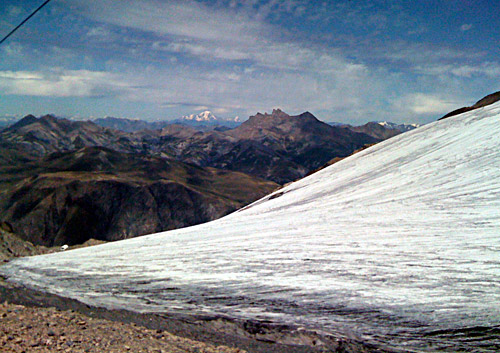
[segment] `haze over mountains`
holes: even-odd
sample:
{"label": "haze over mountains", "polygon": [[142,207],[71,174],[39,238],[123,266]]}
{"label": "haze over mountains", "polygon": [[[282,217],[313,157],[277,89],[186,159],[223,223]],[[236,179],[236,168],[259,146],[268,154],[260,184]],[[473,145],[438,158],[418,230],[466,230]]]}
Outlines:
{"label": "haze over mountains", "polygon": [[364,133],[371,136],[381,140],[384,140],[397,135],[404,132],[410,131],[420,126],[421,125],[415,124],[397,124],[389,122],[370,122],[360,126],[345,126],[353,131],[358,132]]}
{"label": "haze over mountains", "polygon": [[152,122],[136,119],[116,118],[112,117],[100,118],[92,121],[101,126],[120,130],[128,132],[134,132],[142,130],[154,130],[161,129],[173,124],[178,124],[195,127],[195,128],[203,130],[210,130],[220,127],[233,128],[238,126],[241,122],[238,116],[232,119],[223,119],[217,118],[211,111],[204,111],[198,114],[191,114],[174,120],[152,121]]}
{"label": "haze over mountains", "polygon": [[[500,315],[498,286],[500,210],[500,147],[498,143],[500,102],[427,125],[377,144],[316,173],[284,187],[240,210],[216,221],[196,226],[49,256],[18,259],[0,268],[9,280],[77,299],[87,304],[140,311],[196,313],[303,327],[329,332],[340,341],[345,336],[374,344],[382,350],[429,352],[497,352],[499,347],[498,326]],[[265,114],[250,118],[250,127],[239,130],[238,135],[259,139],[267,128]],[[281,141],[282,131],[297,131],[306,136],[308,132],[293,123],[281,112],[273,112],[274,120],[283,122],[268,142]],[[307,112],[303,119],[314,121]]]}

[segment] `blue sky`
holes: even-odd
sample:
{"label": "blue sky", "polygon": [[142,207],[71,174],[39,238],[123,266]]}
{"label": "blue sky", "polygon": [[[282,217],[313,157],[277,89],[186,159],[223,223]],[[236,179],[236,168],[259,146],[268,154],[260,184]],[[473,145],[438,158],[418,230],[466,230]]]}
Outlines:
{"label": "blue sky", "polygon": [[[95,117],[112,116],[153,120],[174,118],[208,109],[221,117],[247,116],[279,108],[293,115],[308,110],[322,120],[357,124],[377,120],[426,123],[458,107],[472,103],[486,95],[500,89],[499,35],[500,21],[499,1],[322,1],[276,0],[265,1],[249,0],[200,1],[120,0],[53,0],[0,47],[0,116],[51,113],[61,116]],[[38,0],[3,0],[0,5],[0,36],[4,35],[44,1]]]}

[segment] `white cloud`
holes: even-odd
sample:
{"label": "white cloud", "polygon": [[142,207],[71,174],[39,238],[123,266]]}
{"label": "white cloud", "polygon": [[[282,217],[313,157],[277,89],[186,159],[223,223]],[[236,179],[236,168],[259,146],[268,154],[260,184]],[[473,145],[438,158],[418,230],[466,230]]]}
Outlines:
{"label": "white cloud", "polygon": [[416,70],[421,73],[431,75],[436,75],[440,76],[447,75],[459,77],[464,78],[469,78],[477,75],[484,76],[488,78],[500,78],[500,64],[496,62],[484,62],[473,65],[447,64],[440,64],[424,66],[417,66]]}
{"label": "white cloud", "polygon": [[394,106],[398,109],[404,110],[408,110],[418,115],[433,114],[444,114],[454,109],[461,104],[461,103],[454,100],[442,98],[441,96],[437,95],[422,93],[414,93],[416,94],[411,94],[398,99],[394,102]]}
{"label": "white cloud", "polygon": [[467,31],[468,31],[473,28],[473,25],[471,24],[463,24],[460,28],[460,30],[464,32]]}
{"label": "white cloud", "polygon": [[176,53],[185,53],[203,58],[231,60],[243,60],[249,58],[249,53],[244,52],[236,48],[228,46],[223,46],[212,43],[196,43],[196,44],[188,42],[172,42],[167,44],[163,44],[159,42],[155,42],[153,45],[153,49],[160,50]]}
{"label": "white cloud", "polygon": [[99,1],[73,0],[65,0],[71,5],[79,9],[92,19],[105,23],[166,35],[170,35],[207,40],[227,41],[231,42],[240,41],[256,41],[261,25],[236,12],[213,8],[194,1],[171,1],[167,2],[151,0],[139,1],[125,1],[103,0]]}
{"label": "white cloud", "polygon": [[122,82],[116,75],[104,72],[99,72],[84,70],[55,70],[50,72],[24,71],[0,71],[0,86],[5,94],[25,95],[34,96],[69,97],[86,97],[99,96],[103,95],[108,96],[119,91],[126,88],[126,84]]}
{"label": "white cloud", "polygon": [[425,44],[418,44],[406,42],[401,42],[390,45],[389,47],[380,47],[375,55],[386,58],[391,60],[405,62],[414,65],[424,65],[447,62],[455,62],[459,60],[472,60],[482,58],[485,54],[482,52],[462,51],[448,47],[436,47]]}

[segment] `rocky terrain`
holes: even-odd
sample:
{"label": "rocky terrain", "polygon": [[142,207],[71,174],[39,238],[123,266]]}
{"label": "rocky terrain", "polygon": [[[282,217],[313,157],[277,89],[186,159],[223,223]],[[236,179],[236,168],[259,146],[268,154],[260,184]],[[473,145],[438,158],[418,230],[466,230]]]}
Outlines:
{"label": "rocky terrain", "polygon": [[259,179],[240,173],[200,167],[158,157],[118,152],[102,147],[87,147],[74,151],[53,153],[37,160],[1,168],[0,181],[3,190],[0,194],[0,207],[3,219],[11,224],[15,232],[23,238],[35,244],[47,246],[80,244],[92,238],[109,241],[123,239],[145,234],[192,225],[216,219],[233,211],[274,190],[278,185],[272,182]]}
{"label": "rocky terrain", "polygon": [[277,109],[270,114],[258,114],[253,116],[236,128],[224,131],[196,132],[189,135],[179,136],[180,129],[177,133],[164,134],[160,137],[160,141],[153,143],[154,147],[175,158],[202,166],[210,166],[218,168],[239,171],[283,184],[301,178],[310,171],[322,165],[334,157],[345,157],[364,145],[374,143],[380,140],[364,134],[355,132],[338,127],[334,127],[320,121],[308,112],[295,116],[291,116]]}
{"label": "rocky terrain", "polygon": [[35,246],[30,242],[22,240],[18,236],[14,234],[11,226],[5,222],[0,223],[0,262],[6,262],[16,257],[26,256],[30,256],[39,255],[48,252],[48,249],[42,246]]}
{"label": "rocky terrain", "polygon": [[486,96],[475,103],[474,105],[460,108],[453,111],[447,114],[438,120],[440,120],[445,119],[462,113],[480,108],[494,103],[500,100],[500,91],[496,92]]}
{"label": "rocky terrain", "polygon": [[7,303],[0,304],[0,344],[2,352],[18,353],[27,352],[50,352],[99,353],[103,352],[116,353],[126,352],[187,353],[205,352],[210,353],[242,353],[246,351],[240,349],[214,345],[176,336],[162,330],[153,330],[131,323],[122,323],[103,319],[88,317],[72,310],[59,310],[52,307],[46,308],[27,307],[22,305],[11,304]]}
{"label": "rocky terrain", "polygon": [[277,109],[271,114],[257,114],[234,129],[227,128],[208,131],[201,131],[189,126],[174,124],[155,130],[143,130],[130,133],[103,127],[88,121],[78,122],[46,116],[39,118],[28,116],[0,133],[0,143],[15,145],[23,153],[38,157],[50,153],[60,151],[69,151],[84,147],[101,146],[122,152],[146,154],[171,158],[205,167],[211,167],[242,172],[282,184],[300,178],[335,157],[344,157],[365,145],[380,141],[381,139],[338,127],[333,127],[318,120],[308,112],[293,117]]}
{"label": "rocky terrain", "polygon": [[32,156],[39,157],[53,152],[75,150],[83,147],[100,146],[111,148],[118,151],[129,152],[140,152],[141,148],[140,144],[128,138],[129,133],[103,128],[89,121],[72,121],[65,119],[58,118],[48,115],[38,118],[28,115],[13,125],[0,132],[0,142],[14,144],[21,148]]}

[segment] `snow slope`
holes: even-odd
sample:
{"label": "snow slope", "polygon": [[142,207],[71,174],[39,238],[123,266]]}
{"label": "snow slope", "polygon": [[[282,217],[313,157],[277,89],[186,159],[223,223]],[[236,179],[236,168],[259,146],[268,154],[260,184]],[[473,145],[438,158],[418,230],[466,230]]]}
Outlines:
{"label": "snow slope", "polygon": [[0,272],[11,280],[81,300],[90,304],[127,308],[139,311],[194,311],[226,314],[233,317],[262,318],[319,328],[330,332],[354,334],[368,340],[387,344],[405,351],[426,351],[445,350],[496,351],[500,344],[500,167],[500,102],[487,107],[427,125],[387,140],[275,192],[276,193],[222,219],[201,225],[58,254],[18,259],[0,268]]}

